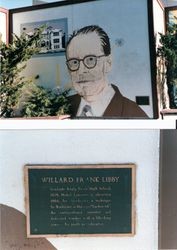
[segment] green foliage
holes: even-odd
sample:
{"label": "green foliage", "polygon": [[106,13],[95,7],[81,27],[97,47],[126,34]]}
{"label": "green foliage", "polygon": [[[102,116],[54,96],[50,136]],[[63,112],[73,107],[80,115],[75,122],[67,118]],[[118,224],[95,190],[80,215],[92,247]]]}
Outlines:
{"label": "green foliage", "polygon": [[57,93],[51,90],[46,89],[35,85],[32,80],[26,79],[20,75],[20,74],[26,66],[26,62],[35,54],[39,52],[40,48],[40,42],[42,33],[44,28],[44,26],[39,29],[36,29],[33,35],[30,36],[24,33],[19,37],[14,34],[13,43],[8,45],[2,42],[0,44],[1,53],[0,54],[1,62],[0,89],[0,98],[1,102],[0,111],[0,117],[8,118],[16,116],[16,110],[20,109],[20,116],[32,117],[47,116],[54,116],[58,115],[69,114],[69,105],[67,97],[69,90]]}
{"label": "green foliage", "polygon": [[157,52],[157,56],[161,58],[164,62],[166,67],[166,72],[162,72],[166,77],[168,87],[168,91],[170,99],[170,108],[177,108],[177,96],[176,98],[177,92],[177,43],[177,24],[171,24],[173,25],[169,25],[168,29],[165,35],[164,34],[160,34],[160,41],[161,45],[158,49]]}
{"label": "green foliage", "polygon": [[38,86],[36,86],[36,88],[32,91],[31,95],[28,99],[24,104],[21,112],[22,116],[29,117],[38,117],[42,116],[43,117],[61,115],[70,113],[70,105],[67,98],[69,91],[70,90],[66,90],[64,91],[59,93],[55,93],[54,91],[46,89],[42,87]]}
{"label": "green foliage", "polygon": [[40,40],[41,35],[43,28],[36,30],[32,36],[28,36],[28,35],[24,33],[19,37],[14,34],[13,36],[13,40],[12,44],[7,45],[1,41],[0,44],[0,54],[1,64],[0,73],[1,71],[0,78],[0,99],[1,103],[0,110],[0,117],[12,117],[15,115],[14,113],[20,94],[21,89],[25,84],[29,82],[29,80],[27,80],[23,77],[19,76],[21,72],[26,66],[25,62],[31,58],[31,56],[38,52],[39,50],[37,45]]}

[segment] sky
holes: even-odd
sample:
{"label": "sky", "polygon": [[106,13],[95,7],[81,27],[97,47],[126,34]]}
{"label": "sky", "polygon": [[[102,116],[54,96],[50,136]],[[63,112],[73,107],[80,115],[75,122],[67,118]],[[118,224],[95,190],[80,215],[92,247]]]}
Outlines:
{"label": "sky", "polygon": [[[32,0],[0,0],[0,7],[3,7],[7,9],[19,8],[20,7],[31,6],[32,4]],[[167,6],[173,5],[177,5],[177,0],[162,0],[165,4]],[[50,2],[55,2],[58,0],[45,0],[43,1]]]}
{"label": "sky", "polygon": [[17,7],[31,6],[32,4],[32,0],[0,0],[0,6],[6,8],[6,9],[19,8]]}
{"label": "sky", "polygon": [[[18,8],[20,7],[31,6],[32,4],[32,0],[0,0],[0,7],[2,7],[8,9]],[[43,1],[50,2],[55,2],[58,0],[45,0]]]}
{"label": "sky", "polygon": [[[32,0],[0,0],[0,6],[5,8],[7,9],[20,8],[18,7],[31,6],[32,4]],[[177,0],[161,0],[168,6],[173,5],[177,5]],[[45,0],[43,1],[50,2],[55,2],[58,0]]]}

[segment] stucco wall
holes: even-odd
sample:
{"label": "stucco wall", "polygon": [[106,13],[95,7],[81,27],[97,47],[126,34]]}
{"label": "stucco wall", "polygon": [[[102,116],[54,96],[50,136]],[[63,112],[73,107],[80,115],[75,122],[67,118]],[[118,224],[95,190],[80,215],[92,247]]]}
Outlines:
{"label": "stucco wall", "polygon": [[109,130],[66,130],[42,131],[38,130],[15,131],[11,130],[7,131],[0,131],[1,153],[0,177],[1,181],[0,198],[0,203],[13,207],[24,213],[25,213],[24,194],[24,189],[23,166],[26,164],[82,164],[86,163],[90,164],[105,163],[133,163],[137,165],[136,184],[137,193],[136,200],[136,234],[134,237],[94,238],[62,238],[50,239],[50,241],[58,250],[115,250],[119,249],[134,250],[157,249],[158,239],[158,188],[159,156],[159,130]]}

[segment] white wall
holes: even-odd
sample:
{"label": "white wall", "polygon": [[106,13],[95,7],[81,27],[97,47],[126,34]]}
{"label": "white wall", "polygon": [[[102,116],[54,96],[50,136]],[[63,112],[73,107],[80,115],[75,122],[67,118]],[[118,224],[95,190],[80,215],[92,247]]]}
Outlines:
{"label": "white wall", "polygon": [[[165,10],[163,6],[159,0],[153,0],[153,10],[154,28],[154,32],[156,45],[156,49],[161,46],[160,39],[160,33],[163,34],[165,33]],[[163,74],[158,72],[157,77],[157,84],[158,100],[159,110],[166,109],[164,108],[169,108],[169,102],[168,89],[166,83],[162,84],[163,79],[162,75]],[[162,66],[161,61],[157,59],[157,67],[160,71],[161,72],[164,70]]]}
{"label": "white wall", "polygon": [[154,29],[156,40],[156,44],[157,48],[159,45],[159,41],[160,37],[159,33],[160,33],[164,34],[165,30],[165,17],[164,8],[159,4],[158,0],[153,0],[153,10],[154,8],[153,12],[154,24]]}
{"label": "white wall", "polygon": [[35,130],[31,131],[5,130],[0,132],[0,177],[1,181],[0,198],[0,203],[6,204],[19,210],[25,213],[24,196],[24,191],[23,168],[24,164],[64,164],[105,163],[134,163],[137,165],[136,186],[137,190],[136,207],[137,219],[136,234],[134,237],[94,238],[58,238],[49,240],[60,250],[126,250],[153,250],[157,249],[158,239],[158,183],[159,161],[159,131],[157,130],[104,130],[61,130],[45,131]]}
{"label": "white wall", "polygon": [[0,11],[0,24],[1,22],[0,30],[0,34],[1,38],[0,36],[1,42],[2,40],[5,44],[7,41],[7,29],[6,31],[7,27],[7,14],[5,13],[1,10]]}

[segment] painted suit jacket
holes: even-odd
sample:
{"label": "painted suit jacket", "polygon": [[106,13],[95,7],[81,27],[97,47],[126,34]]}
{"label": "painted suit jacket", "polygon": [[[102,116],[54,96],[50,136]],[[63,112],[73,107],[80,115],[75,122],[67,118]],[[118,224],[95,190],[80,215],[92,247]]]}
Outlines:
{"label": "painted suit jacket", "polygon": [[[114,85],[112,85],[112,86],[115,91],[115,93],[112,99],[103,114],[102,117],[107,118],[111,117],[120,118],[148,118],[148,117],[144,111],[134,102],[123,96],[120,92],[118,88]],[[76,94],[70,97],[69,96],[69,100],[71,105],[71,115],[75,118],[81,101],[81,99],[80,95]]]}

